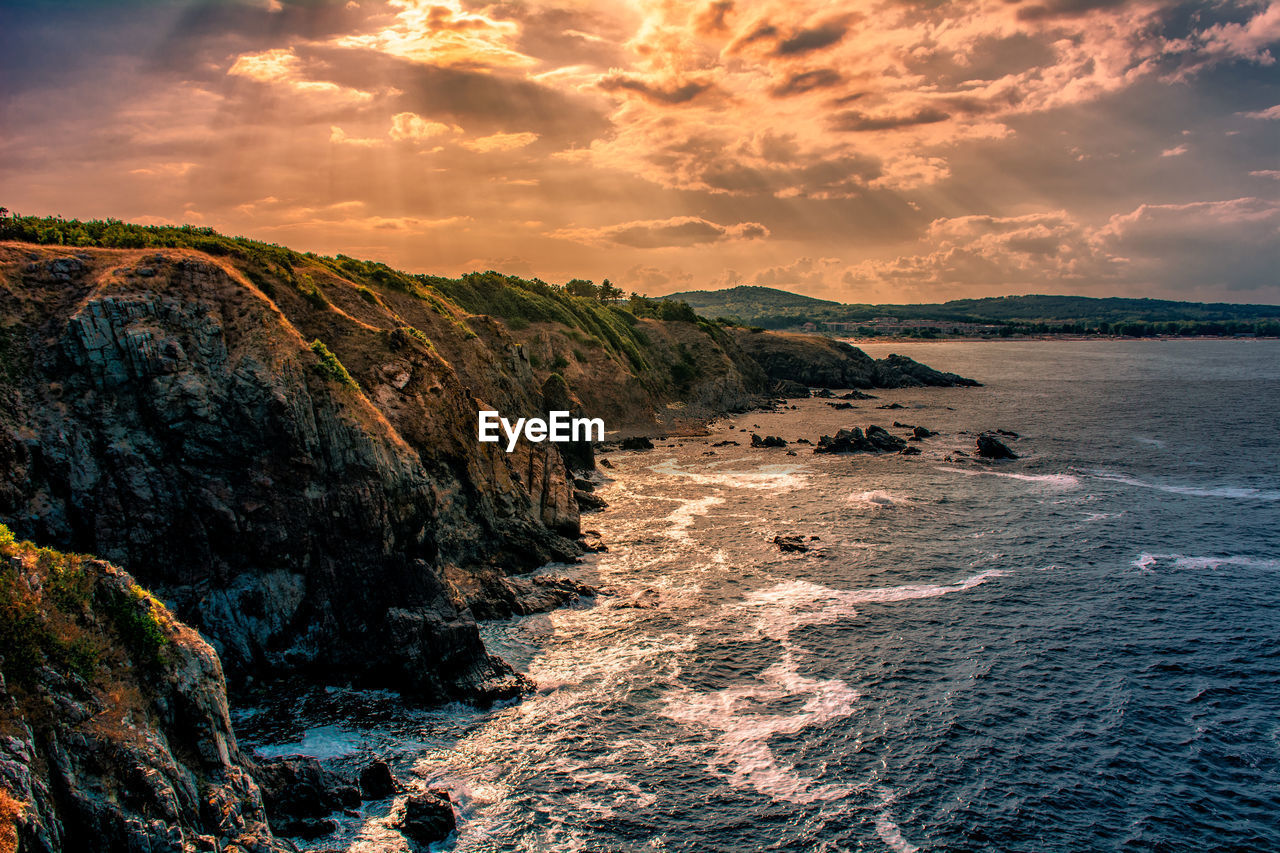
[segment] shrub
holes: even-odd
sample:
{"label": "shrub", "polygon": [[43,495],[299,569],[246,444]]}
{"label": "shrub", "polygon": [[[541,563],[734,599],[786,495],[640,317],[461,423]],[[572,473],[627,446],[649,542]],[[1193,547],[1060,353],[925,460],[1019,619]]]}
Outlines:
{"label": "shrub", "polygon": [[353,388],[359,388],[358,384],[332,351],[319,339],[314,339],[309,347],[318,358],[317,369],[322,375],[335,380],[341,384]]}
{"label": "shrub", "polygon": [[377,295],[372,290],[365,286],[362,285],[357,287],[357,292],[363,300],[371,304],[378,304],[379,300]]}

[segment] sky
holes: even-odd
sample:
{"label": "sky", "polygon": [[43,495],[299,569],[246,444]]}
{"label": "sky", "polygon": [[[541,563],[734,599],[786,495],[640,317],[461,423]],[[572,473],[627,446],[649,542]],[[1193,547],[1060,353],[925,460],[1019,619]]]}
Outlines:
{"label": "sky", "polygon": [[409,271],[451,275],[488,268],[559,283],[578,276],[649,294],[757,283],[844,302],[914,302],[1029,293],[1280,303],[1280,0],[1190,3],[1173,0],[510,0],[320,0],[0,2],[0,204],[22,214],[202,225],[299,249],[379,260]]}

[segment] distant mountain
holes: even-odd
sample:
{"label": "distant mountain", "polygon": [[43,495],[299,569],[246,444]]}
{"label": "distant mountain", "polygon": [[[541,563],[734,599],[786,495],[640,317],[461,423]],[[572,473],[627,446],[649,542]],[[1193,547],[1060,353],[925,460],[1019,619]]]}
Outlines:
{"label": "distant mountain", "polygon": [[[1224,326],[1212,334],[1251,331],[1256,324],[1280,321],[1280,305],[1183,302],[1170,300],[1042,295],[1028,295],[956,300],[929,304],[844,304],[765,287],[738,286],[718,291],[690,291],[672,294],[668,298],[685,301],[703,316],[731,318],[744,324],[774,328],[798,327],[811,322],[821,327],[831,324],[834,331],[853,323],[881,329],[917,324],[942,328],[947,324],[1013,326],[1040,331],[1083,331],[1090,329],[1107,331],[1120,325],[1185,324],[1195,329],[1207,324]],[[1247,329],[1230,328],[1231,324],[1244,324]]]}

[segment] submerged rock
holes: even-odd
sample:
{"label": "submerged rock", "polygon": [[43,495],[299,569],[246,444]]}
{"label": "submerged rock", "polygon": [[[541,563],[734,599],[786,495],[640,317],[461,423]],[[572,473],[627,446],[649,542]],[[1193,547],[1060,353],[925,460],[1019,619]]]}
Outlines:
{"label": "submerged rock", "polygon": [[433,788],[424,792],[409,795],[402,804],[401,817],[391,824],[408,838],[416,843],[426,845],[442,841],[456,830],[456,819],[452,800],[448,791],[442,788]]}
{"label": "submerged rock", "polygon": [[804,553],[809,551],[810,547],[800,535],[776,535],[772,541],[783,553],[794,552]]}
{"label": "submerged rock", "polygon": [[987,459],[1013,459],[1020,458],[1009,447],[993,435],[985,433],[978,436],[976,440],[976,452],[978,456]]}
{"label": "submerged rock", "polygon": [[660,593],[656,589],[646,588],[625,599],[616,602],[613,607],[627,609],[657,609],[660,604]]}

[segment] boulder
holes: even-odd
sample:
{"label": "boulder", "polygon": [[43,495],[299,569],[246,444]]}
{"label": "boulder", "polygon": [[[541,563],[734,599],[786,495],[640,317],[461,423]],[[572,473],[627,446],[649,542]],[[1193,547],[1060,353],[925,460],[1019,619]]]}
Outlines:
{"label": "boulder", "polygon": [[886,452],[900,452],[906,445],[905,440],[893,435],[881,426],[871,425],[867,427],[865,435],[867,440],[875,450]]}
{"label": "boulder", "polygon": [[1013,459],[1020,458],[1009,447],[993,435],[985,433],[978,436],[976,440],[976,452],[979,457],[990,459]]}
{"label": "boulder", "polygon": [[814,453],[842,453],[865,452],[873,449],[860,428],[855,427],[851,429],[840,429],[834,437],[827,435],[821,436],[815,449]]}
{"label": "boulder", "polygon": [[921,454],[920,448],[915,446],[906,446],[899,453],[904,456],[917,455]]}
{"label": "boulder", "polygon": [[608,507],[607,501],[592,493],[581,489],[575,489],[574,494],[575,501],[581,511],[598,511]]}
{"label": "boulder", "polygon": [[811,393],[809,387],[802,383],[787,379],[779,379],[773,385],[771,390],[773,394],[787,399],[804,398],[808,398]]}
{"label": "boulder", "polygon": [[392,825],[408,838],[416,843],[424,845],[440,842],[449,836],[456,828],[456,820],[452,800],[448,792],[441,788],[433,788],[421,793],[413,794],[406,798],[403,804],[401,817]]}
{"label": "boulder", "polygon": [[783,553],[796,552],[803,553],[809,551],[809,547],[801,536],[797,535],[776,535],[772,541]]}
{"label": "boulder", "polygon": [[830,402],[826,404],[837,410],[848,410],[853,408],[853,404],[846,402],[838,402],[830,403]]}
{"label": "boulder", "polygon": [[751,446],[754,448],[779,448],[784,447],[788,444],[785,440],[777,436],[766,436],[762,438],[757,433],[751,433]]}
{"label": "boulder", "polygon": [[386,761],[376,759],[362,770],[359,777],[359,785],[363,799],[369,801],[385,799],[394,795],[400,787]]}
{"label": "boulder", "polygon": [[654,448],[653,442],[649,438],[642,436],[636,436],[623,439],[620,446],[622,450],[650,450]]}
{"label": "boulder", "polygon": [[832,390],[825,388],[810,392],[812,397],[817,398],[831,399],[833,396]]}
{"label": "boulder", "polygon": [[889,410],[901,410],[907,407],[903,405],[895,402],[894,403],[884,404],[877,406],[876,409]]}
{"label": "boulder", "polygon": [[335,772],[324,768],[318,759],[309,756],[291,755],[259,762],[253,772],[261,790],[264,803],[273,824],[283,826],[292,823],[302,826],[311,826],[302,820],[323,818],[336,811],[357,807],[361,801],[360,791],[349,780]]}
{"label": "boulder", "polygon": [[923,439],[935,436],[938,433],[921,426],[917,426],[913,428],[913,437],[919,439]]}

